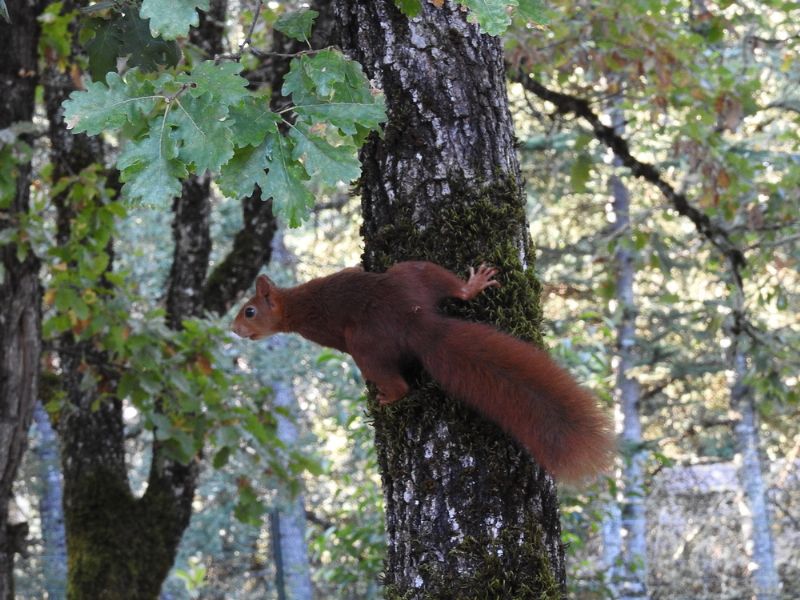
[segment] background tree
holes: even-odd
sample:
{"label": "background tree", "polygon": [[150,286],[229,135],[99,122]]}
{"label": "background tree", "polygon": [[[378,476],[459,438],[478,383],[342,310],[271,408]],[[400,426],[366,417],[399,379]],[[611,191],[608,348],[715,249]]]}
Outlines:
{"label": "background tree", "polygon": [[[176,334],[159,330],[160,314],[150,311],[136,355],[120,351],[120,342],[128,343],[131,329],[120,312],[110,315],[100,311],[120,309],[121,278],[111,275],[110,216],[120,216],[121,206],[108,201],[109,195],[90,164],[102,158],[102,144],[82,135],[74,145],[66,132],[60,106],[75,84],[63,68],[58,43],[48,58],[51,62],[48,90],[58,207],[56,264],[51,293],[55,311],[49,330],[60,334],[56,374],[65,381],[61,392],[69,401],[61,410],[60,427],[64,444],[66,522],[70,558],[69,593],[74,596],[122,597],[127,594],[148,597],[156,594],[174,559],[180,537],[189,521],[198,471],[197,457],[210,428],[224,422],[228,428],[243,427],[265,444],[269,439],[260,419],[235,406],[225,418],[220,397],[226,380],[212,371],[214,330],[190,320],[206,310],[226,310],[268,257],[274,222],[270,206],[257,194],[244,198],[245,222],[229,253],[205,281],[210,251],[208,168],[215,169],[232,156],[206,142],[213,136],[217,145],[245,138],[242,160],[252,161],[253,135],[272,133],[271,150],[261,144],[263,165],[273,164],[265,179],[264,167],[243,178],[240,170],[227,180],[244,197],[258,184],[269,187],[271,195],[290,179],[285,209],[296,222],[310,196],[295,165],[286,170],[292,139],[308,146],[306,168],[313,174],[322,153],[338,151],[298,118],[289,132],[276,130],[277,113],[256,110],[257,97],[235,89],[247,81],[235,75],[241,67],[227,68],[229,91],[220,87],[210,62],[197,64],[197,80],[172,89],[176,96],[163,96],[167,109],[150,133],[132,130],[119,164],[128,165],[122,176],[127,194],[168,196],[187,171],[178,166],[164,133],[167,117],[176,132],[184,128],[182,157],[194,174],[184,182],[182,198],[173,202],[175,250],[166,297],[165,322]],[[111,12],[89,21],[84,28],[94,35],[86,46],[91,74],[100,78],[117,67],[112,54],[125,55],[144,73],[176,63],[179,46],[169,40],[187,29],[194,10],[177,27],[160,3],[144,3],[139,12]],[[125,461],[123,403],[128,399],[145,414],[147,428],[155,431],[150,471],[144,495],[136,498],[129,486]],[[131,117],[126,105],[108,97],[105,85],[71,96],[66,122],[95,132],[99,122],[119,124],[118,116]],[[192,32],[195,47],[213,57],[220,53],[226,3],[217,1]],[[252,127],[254,119],[265,119],[253,133],[236,137],[212,115],[228,114],[228,104],[209,107],[210,97],[223,103],[245,102],[237,120],[239,129]],[[76,33],[73,7],[55,3],[48,13],[51,33],[62,27]],[[288,19],[282,26],[294,36],[306,40],[311,23]],[[172,357],[178,372],[165,373],[158,362]],[[197,98],[176,99],[184,90],[202,88]],[[141,16],[150,18],[151,31],[160,30],[161,38],[151,37]],[[225,446],[214,462],[223,465],[231,450]],[[273,81],[279,83],[289,67],[285,60]],[[156,152],[142,168],[147,146]],[[99,310],[94,310],[97,297],[109,301]],[[322,57],[328,66],[337,57],[329,52]],[[127,88],[135,100],[141,88]],[[169,114],[173,98],[179,112]],[[122,80],[107,77],[112,88]],[[141,378],[141,369],[150,370],[150,377]],[[74,226],[86,221],[95,229]],[[200,414],[216,415],[198,422]],[[294,94],[309,94],[300,86]],[[158,96],[140,97],[145,103]]]}
{"label": "background tree", "polygon": [[[546,43],[516,44],[511,55],[525,66],[518,81],[545,103],[530,103],[540,116],[556,106],[556,128],[562,124],[558,115],[577,115],[582,120],[568,123],[575,133],[571,174],[573,192],[588,192],[593,175],[606,172],[609,156],[597,151],[587,136],[595,137],[636,175],[658,189],[638,188],[649,204],[633,215],[633,246],[644,253],[645,274],[638,276],[639,286],[655,285],[640,326],[650,325],[640,340],[643,346],[635,376],[643,381],[644,411],[656,411],[669,423],[696,421],[689,429],[653,428],[654,419],[648,417],[651,440],[659,442],[654,457],[687,443],[707,444],[695,449],[699,461],[733,451],[731,421],[723,416],[728,403],[719,401],[725,386],[722,370],[731,364],[720,349],[729,347],[735,322],[746,321],[752,338],[769,339],[779,331],[768,326],[754,313],[780,314],[783,299],[775,304],[766,298],[780,298],[789,288],[768,274],[774,255],[759,250],[778,231],[789,232],[797,224],[785,211],[783,185],[798,176],[785,160],[797,136],[768,159],[782,173],[779,191],[755,167],[761,146],[775,122],[768,112],[788,92],[776,67],[791,70],[784,50],[797,39],[784,5],[767,19],[778,26],[767,34],[765,15],[711,3],[679,2],[671,13],[656,15],[639,5],[598,7],[581,2],[558,2],[558,23]],[[757,354],[747,358],[748,380],[760,382],[762,411],[774,411],[775,399],[789,411],[794,393],[782,386],[789,380],[776,375],[787,366],[779,344],[772,353],[756,342]],[[697,257],[679,250],[687,246],[697,250],[702,242],[675,229],[673,213],[662,214],[664,203],[691,222],[711,244]],[[599,117],[607,97],[624,97],[627,134],[614,135],[614,123]],[[715,378],[714,406],[687,401],[695,385],[706,385]],[[720,303],[700,291],[708,286],[731,286],[729,301]],[[782,256],[796,256],[791,234],[780,244]],[[599,289],[604,298],[611,298],[616,286],[606,284]],[[747,300],[737,306],[735,288],[742,286]],[[679,282],[673,278],[677,271],[688,276]],[[696,276],[701,271],[709,277],[701,284]],[[755,280],[767,285],[759,293]],[[680,326],[693,334],[680,335]],[[645,153],[654,160],[641,160]]]}
{"label": "background tree", "polygon": [[36,54],[39,36],[38,2],[27,1],[18,3],[14,26],[0,17],[0,52],[5,57],[0,72],[0,130],[11,134],[0,145],[0,305],[0,599],[6,600],[14,597],[13,572],[14,554],[24,550],[25,524],[9,523],[9,507],[14,479],[26,445],[27,435],[38,393],[38,374],[41,349],[41,288],[38,277],[40,262],[31,249],[25,230],[32,217],[30,204],[31,164],[30,132],[34,109]]}

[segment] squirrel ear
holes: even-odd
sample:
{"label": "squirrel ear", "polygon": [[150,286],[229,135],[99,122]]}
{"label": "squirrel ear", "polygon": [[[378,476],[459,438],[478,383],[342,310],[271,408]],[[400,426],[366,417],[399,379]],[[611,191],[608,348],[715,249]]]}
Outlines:
{"label": "squirrel ear", "polygon": [[265,275],[259,275],[256,280],[256,291],[257,295],[265,297],[269,296],[270,289],[274,287],[274,283]]}

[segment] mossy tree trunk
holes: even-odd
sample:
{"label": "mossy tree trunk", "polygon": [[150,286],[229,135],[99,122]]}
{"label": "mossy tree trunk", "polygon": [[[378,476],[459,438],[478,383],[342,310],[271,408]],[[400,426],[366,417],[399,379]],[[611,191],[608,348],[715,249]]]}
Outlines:
{"label": "mossy tree trunk", "polygon": [[[41,347],[41,290],[38,277],[39,261],[29,249],[26,253],[14,240],[14,232],[30,211],[31,158],[18,143],[4,146],[0,142],[0,159],[4,176],[11,179],[11,185],[0,191],[0,238],[10,234],[12,238],[0,240],[0,600],[14,598],[13,579],[14,554],[22,549],[20,542],[26,528],[8,524],[8,511],[15,475],[27,442],[28,429],[37,398]],[[18,123],[30,122],[33,117],[37,67],[36,59],[39,28],[37,20],[39,2],[29,0],[12,3],[9,8],[14,22],[10,24],[0,20],[0,131]],[[19,140],[31,143],[31,139],[23,135]]]}
{"label": "mossy tree trunk", "polygon": [[[368,270],[383,270],[397,260],[431,259],[465,276],[468,267],[486,261],[501,268],[502,289],[492,290],[468,306],[449,305],[446,309],[467,318],[493,323],[519,337],[540,343],[540,287],[533,274],[533,258],[524,209],[525,199],[514,146],[514,132],[507,105],[501,40],[480,34],[456,5],[447,3],[440,9],[424,1],[422,15],[410,20],[400,13],[392,0],[338,1],[343,47],[386,94],[389,119],[383,139],[373,137],[362,153],[364,165],[361,187],[364,217],[365,265]],[[385,574],[388,598],[555,598],[565,595],[564,562],[555,484],[520,447],[498,429],[460,403],[445,397],[421,372],[411,396],[387,409],[371,405],[386,503],[388,550]]]}
{"label": "mossy tree trunk", "polygon": [[[154,447],[147,491],[137,499],[130,489],[125,462],[124,435],[121,400],[98,401],[100,386],[88,390],[82,383],[81,369],[90,364],[106,391],[115,389],[116,376],[107,363],[107,356],[88,342],[76,343],[68,334],[59,339],[57,348],[61,365],[59,385],[68,400],[57,424],[62,446],[65,518],[68,548],[68,598],[156,598],[173,562],[183,533],[191,518],[191,505],[197,481],[197,460],[185,466],[167,458],[158,446]],[[222,314],[250,284],[261,265],[268,260],[274,224],[270,207],[256,198],[244,201],[245,226],[237,237],[232,252],[222,261],[210,278],[206,279],[211,240],[208,232],[210,207],[208,178],[199,176],[186,184],[183,197],[175,203],[175,252],[168,293],[168,321],[178,328],[181,317],[196,316],[205,310]],[[94,163],[103,161],[102,140],[68,133],[63,122],[61,104],[75,87],[70,75],[46,68],[43,79],[55,177],[74,174]],[[227,0],[212,0],[209,12],[202,15],[200,26],[192,31],[192,41],[211,55],[221,51]],[[74,212],[65,194],[53,199],[58,212],[58,240],[62,245],[69,240]],[[75,4],[67,1],[63,10],[70,10]]]}
{"label": "mossy tree trunk", "polygon": [[[109,365],[109,356],[90,341],[76,341],[69,332],[59,338],[55,347],[59,357],[59,386],[67,399],[58,421],[58,431],[62,448],[62,468],[64,479],[64,515],[67,543],[68,565],[67,597],[72,598],[155,598],[173,562],[178,543],[190,516],[193,487],[181,478],[189,468],[181,466],[171,471],[161,470],[151,475],[147,491],[142,498],[136,499],[130,489],[125,458],[122,401],[116,398],[100,400],[101,388],[109,391],[115,388],[118,376]],[[72,134],[65,129],[61,104],[76,87],[70,75],[53,66],[43,70],[43,76],[54,179],[76,175],[89,166],[104,161],[104,148],[100,138]],[[69,244],[77,211],[66,190],[52,199],[57,211],[57,242],[62,246]],[[88,365],[96,375],[97,385],[87,388],[83,372]],[[110,240],[105,250],[109,253],[108,270],[113,268],[113,247]],[[109,186],[118,188],[116,173],[111,172]],[[77,8],[74,2],[65,2],[63,10],[68,11]],[[98,195],[97,203],[105,199]]]}

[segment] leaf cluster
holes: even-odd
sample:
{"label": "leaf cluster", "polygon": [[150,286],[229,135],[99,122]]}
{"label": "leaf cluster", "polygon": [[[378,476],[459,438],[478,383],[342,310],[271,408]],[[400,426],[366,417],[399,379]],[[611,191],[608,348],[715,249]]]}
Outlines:
{"label": "leaf cluster", "polygon": [[[292,60],[282,91],[294,103],[279,113],[271,112],[267,95],[249,90],[240,63],[203,61],[190,66],[154,69],[154,65],[174,66],[174,44],[149,37],[141,19],[126,13],[100,25],[89,24],[96,31],[89,42],[90,72],[105,73],[105,82],[90,82],[84,91],[74,92],[64,104],[65,120],[74,133],[115,133],[125,140],[117,165],[124,183],[123,196],[128,200],[164,206],[181,192],[181,181],[191,173],[213,173],[223,194],[238,199],[250,195],[258,185],[264,199],[274,198],[273,208],[294,227],[307,217],[313,203],[312,186],[351,182],[361,174],[356,152],[371,131],[377,131],[386,117],[383,96],[371,87],[359,65],[334,49],[301,54]],[[308,39],[315,11],[306,11],[279,19],[275,27],[299,38]],[[140,17],[150,16],[150,32],[171,36],[177,32],[153,23],[157,14],[143,2]],[[110,69],[111,61],[125,52],[132,67],[121,75]]]}

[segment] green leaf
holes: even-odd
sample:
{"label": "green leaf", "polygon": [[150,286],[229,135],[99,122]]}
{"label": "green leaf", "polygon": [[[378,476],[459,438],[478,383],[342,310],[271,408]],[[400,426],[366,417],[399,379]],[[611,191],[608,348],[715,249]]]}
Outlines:
{"label": "green leaf", "polygon": [[499,35],[505,32],[511,22],[511,18],[507,8],[510,6],[517,6],[517,0],[459,0],[459,3],[471,10],[468,16],[468,21],[479,24],[482,31],[490,35]]}
{"label": "green leaf", "polygon": [[6,208],[11,202],[16,192],[16,176],[17,170],[13,144],[4,144],[0,146],[0,208]]}
{"label": "green leaf", "polygon": [[369,129],[378,129],[380,124],[386,120],[384,96],[373,92],[370,85],[359,64],[346,58],[339,51],[329,50],[318,53],[315,57],[303,56],[298,59],[293,59],[282,89],[284,95],[291,95],[297,115],[309,121],[327,121],[348,135],[362,134],[358,127]]}
{"label": "green leaf", "polygon": [[261,187],[265,198],[273,198],[273,210],[287,219],[290,227],[298,227],[303,219],[307,217],[314,202],[314,198],[304,184],[304,172],[301,166],[291,160],[291,150],[283,136],[278,135],[267,138],[266,145],[269,172]]}
{"label": "green leaf", "polygon": [[358,178],[361,170],[360,163],[357,157],[357,149],[349,140],[341,138],[336,146],[332,145],[325,139],[311,132],[310,128],[304,122],[299,122],[290,129],[289,136],[294,140],[295,144],[293,155],[294,159],[301,159],[308,175],[312,177],[317,177],[326,184],[333,185],[340,181],[347,183]]}
{"label": "green leaf", "polygon": [[308,214],[314,200],[305,183],[307,179],[303,168],[291,158],[292,150],[289,143],[280,134],[276,133],[268,136],[264,143],[256,147],[246,147],[237,149],[232,159],[224,165],[218,183],[223,193],[237,198],[250,194],[255,183],[261,187],[263,200],[273,197],[273,211],[287,219],[291,227],[297,227]]}
{"label": "green leaf", "polygon": [[335,91],[332,84],[346,82],[346,75],[345,67],[347,59],[335,50],[325,50],[312,57],[304,55],[291,61],[289,73],[285,77],[281,92],[285,95],[291,95],[295,104],[315,103],[331,99]]}
{"label": "green leaf", "polygon": [[80,302],[77,292],[71,286],[63,286],[56,291],[54,299],[54,304],[57,310],[63,313],[66,313]]}
{"label": "green leaf", "polygon": [[89,65],[88,70],[93,81],[104,81],[108,72],[116,71],[117,60],[122,54],[121,50],[123,42],[119,24],[120,19],[109,20],[103,19],[89,19],[84,26],[84,31],[88,32],[91,37],[84,45],[88,57]]}
{"label": "green leaf", "polygon": [[587,184],[591,177],[592,160],[588,154],[580,153],[572,166],[571,173],[571,185],[574,192],[579,193],[584,193],[588,191]]}
{"label": "green leaf", "polygon": [[266,184],[267,152],[267,142],[266,140],[258,146],[247,146],[236,149],[232,158],[222,167],[220,175],[216,180],[223,194],[238,199],[251,194],[256,184],[263,188]]}
{"label": "green leaf", "polygon": [[[64,103],[64,118],[68,128],[74,133],[86,132],[91,135],[97,135],[109,129],[118,129],[128,121],[134,122],[136,112],[150,109],[155,99],[151,96],[142,96],[130,95],[138,90],[130,88],[118,74],[111,72],[106,77],[106,84],[95,82],[88,83],[86,91],[74,91]],[[133,77],[135,72],[128,72],[125,77]]]}
{"label": "green leaf", "polygon": [[8,23],[12,22],[6,5],[5,0],[0,0],[0,17]]}
{"label": "green leaf", "polygon": [[529,21],[537,23],[543,23],[547,21],[545,4],[543,0],[519,0],[519,3],[517,11],[519,15]]}
{"label": "green leaf", "polygon": [[63,2],[53,2],[47,6],[37,19],[41,24],[41,29],[39,41],[39,49],[40,55],[45,55],[44,49],[49,49],[49,56],[54,55],[61,59],[69,57],[71,50],[71,35],[68,29],[75,19],[76,10],[71,11],[63,15],[59,15],[63,7]]}
{"label": "green leaf", "polygon": [[182,188],[180,178],[186,177],[187,173],[184,165],[174,159],[176,152],[175,143],[167,136],[160,137],[157,130],[155,135],[151,135],[140,140],[128,142],[118,159],[117,166],[121,172],[120,179],[124,182],[123,193],[130,200],[138,200],[158,205],[167,205],[169,201],[180,194]]}
{"label": "green leaf", "polygon": [[422,0],[394,0],[397,7],[406,17],[411,18],[418,16],[422,10]]}
{"label": "green leaf", "polygon": [[201,174],[207,170],[216,171],[232,157],[234,153],[232,134],[227,124],[222,121],[228,111],[207,94],[199,98],[185,97],[176,101],[176,105],[170,115],[170,124],[175,126],[172,137],[179,142],[178,158],[184,162],[194,164],[196,173]]}
{"label": "green leaf", "polygon": [[215,455],[212,462],[214,469],[221,469],[228,461],[231,454],[231,448],[226,446],[220,449]]}
{"label": "green leaf", "polygon": [[381,103],[335,102],[323,104],[296,106],[295,110],[301,117],[314,122],[327,121],[340,130],[343,134],[354,135],[359,133],[358,125],[368,129],[378,129],[380,124],[386,120],[385,106]]}
{"label": "green leaf", "polygon": [[224,106],[238,105],[248,94],[246,88],[249,82],[239,74],[243,67],[239,62],[225,62],[217,65],[212,61],[204,61],[196,65],[190,74],[182,74],[176,79],[180,83],[190,83],[189,94],[196,98],[207,94]]}
{"label": "green leaf", "polygon": [[159,35],[169,40],[187,36],[190,27],[199,25],[199,18],[196,9],[207,11],[209,7],[209,0],[142,0],[139,16],[143,19],[150,19],[150,29],[154,37]]}
{"label": "green leaf", "polygon": [[122,42],[120,52],[122,56],[128,56],[128,66],[138,67],[147,72],[155,71],[164,66],[175,66],[180,58],[180,48],[176,42],[162,39],[153,36],[145,21],[137,17],[132,10],[120,19],[118,25]]}
{"label": "green leaf", "polygon": [[257,495],[249,485],[244,485],[240,484],[239,491],[239,499],[237,504],[234,509],[234,516],[241,522],[256,526],[261,525],[261,517],[267,509],[262,502],[258,500]]}
{"label": "green leaf", "polygon": [[229,115],[231,122],[230,126],[233,138],[238,146],[257,145],[261,144],[268,133],[278,133],[277,125],[281,119],[279,115],[269,110],[268,100],[260,96],[248,95],[237,105],[230,108]]}
{"label": "green leaf", "polygon": [[316,10],[301,10],[283,14],[278,18],[274,24],[274,29],[283,33],[289,37],[301,41],[308,41],[314,21],[319,14]]}
{"label": "green leaf", "polygon": [[180,51],[176,42],[152,37],[147,21],[140,19],[135,12],[131,11],[124,14],[117,14],[111,19],[90,19],[85,26],[82,35],[88,38],[84,45],[89,59],[89,71],[93,81],[103,81],[107,72],[116,71],[117,60],[122,57],[127,57],[128,66],[139,67],[147,73],[165,66],[175,66],[180,58]]}

